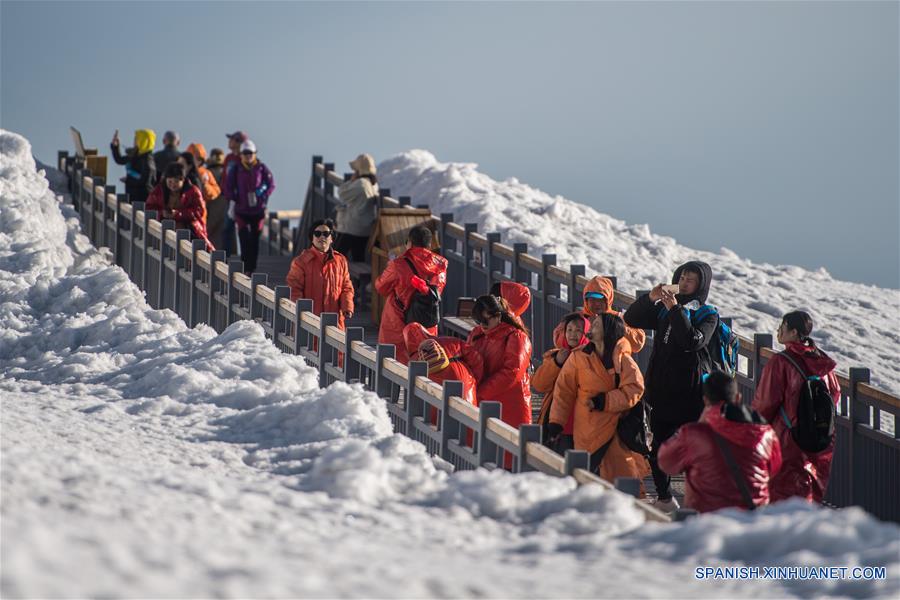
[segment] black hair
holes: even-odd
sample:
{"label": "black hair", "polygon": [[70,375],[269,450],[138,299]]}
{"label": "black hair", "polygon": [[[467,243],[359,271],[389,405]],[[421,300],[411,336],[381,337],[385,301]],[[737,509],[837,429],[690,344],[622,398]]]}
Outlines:
{"label": "black hair", "polygon": [[489,294],[494,296],[501,297],[502,297],[501,292],[501,282],[495,282],[491,287],[489,291]]}
{"label": "black hair", "polygon": [[625,323],[619,315],[612,313],[604,313],[594,318],[601,319],[604,328],[603,341],[603,351],[601,359],[606,368],[613,368],[613,363],[612,356],[615,348],[619,340],[623,338],[625,334]]}
{"label": "black hair", "polygon": [[335,222],[331,219],[327,218],[317,220],[312,223],[308,232],[308,238],[311,243],[314,236],[314,231],[319,227],[324,225],[328,227],[331,231],[333,236],[335,231]]}
{"label": "black hair", "polygon": [[810,315],[804,311],[794,311],[786,313],[781,320],[786,326],[788,330],[796,330],[801,340],[806,342],[810,339],[810,335],[813,329],[813,321]]}
{"label": "black hair", "polygon": [[528,331],[521,322],[512,316],[507,302],[499,296],[489,294],[478,297],[473,305],[471,313],[473,317],[477,317],[484,322],[490,317],[499,315],[502,322],[506,323],[528,335]]}
{"label": "black hair", "polygon": [[722,402],[729,403],[734,403],[737,392],[737,384],[734,378],[722,371],[713,371],[706,376],[703,385],[703,395],[713,402],[718,403]]}
{"label": "black hair", "polygon": [[196,168],[196,163],[195,156],[190,152],[183,152],[179,155],[186,163],[189,171]]}
{"label": "black hair", "polygon": [[175,162],[170,162],[166,167],[164,174],[164,178],[179,178],[184,179],[186,175],[184,166],[179,163]]}
{"label": "black hair", "polygon": [[576,320],[582,320],[582,330],[583,328],[583,322],[588,320],[583,313],[579,312],[568,313],[563,319],[562,322],[563,329],[565,330],[569,323]]}
{"label": "black hair", "polygon": [[409,230],[408,239],[413,247],[430,248],[433,235],[430,229],[424,226],[418,225]]}

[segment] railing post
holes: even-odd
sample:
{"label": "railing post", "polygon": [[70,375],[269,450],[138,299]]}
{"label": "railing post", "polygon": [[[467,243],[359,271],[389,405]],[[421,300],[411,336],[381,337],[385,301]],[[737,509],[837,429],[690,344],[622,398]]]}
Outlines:
{"label": "railing post", "polygon": [[416,417],[424,417],[430,412],[425,405],[425,402],[416,395],[416,388],[415,383],[417,377],[423,377],[427,378],[428,372],[428,364],[424,361],[410,361],[408,365],[407,382],[405,398],[405,405],[406,435],[412,439],[416,439],[414,421]]}
{"label": "railing post", "polygon": [[[131,233],[129,237],[131,245],[129,252],[129,262],[130,260],[129,274],[134,282],[135,265],[140,261],[142,263],[143,259],[139,258],[134,238],[136,232],[138,228],[138,223],[137,216],[138,212],[143,211],[146,203],[140,201],[132,203],[131,219],[129,225]],[[137,280],[135,283],[139,283]]]}
{"label": "railing post", "polygon": [[497,232],[487,233],[486,236],[487,244],[485,260],[486,280],[485,291],[489,291],[494,282],[494,268],[493,245],[501,242],[501,234]]}
{"label": "railing post", "polygon": [[235,320],[234,305],[237,300],[237,290],[234,284],[234,275],[237,273],[243,273],[243,262],[237,259],[228,261],[228,284],[227,291],[228,303],[226,315],[226,327],[231,325]]}
{"label": "railing post", "polygon": [[[180,252],[181,241],[190,239],[190,232],[184,229],[180,229],[175,232],[176,236],[174,248],[172,297],[171,309],[183,319],[186,313],[180,304],[182,281],[179,273],[184,270],[184,258]],[[161,260],[161,268],[164,272],[166,268],[165,262]]]}
{"label": "railing post", "polygon": [[257,299],[257,287],[267,285],[267,279],[268,275],[266,273],[254,272],[251,276],[251,289],[249,309],[250,320],[254,321],[262,314],[262,305]]}
{"label": "railing post", "polygon": [[616,489],[624,493],[632,496],[638,498],[640,495],[641,480],[631,477],[616,477],[614,481],[614,485]]}
{"label": "railing post", "polygon": [[64,174],[66,174],[65,163],[68,156],[68,152],[60,150],[57,153],[57,159],[56,168]]}
{"label": "railing post", "polygon": [[870,369],[852,367],[849,371],[849,401],[848,405],[850,426],[849,430],[850,438],[848,446],[850,453],[848,462],[849,496],[849,505],[855,505],[863,501],[862,494],[857,493],[856,463],[857,449],[861,436],[857,435],[857,425],[864,424],[869,424],[869,407],[859,399],[859,384],[870,382]]}
{"label": "railing post", "polygon": [[286,319],[280,314],[280,306],[281,300],[290,298],[290,290],[289,286],[283,285],[277,285],[274,290],[274,298],[275,298],[273,315],[271,324],[272,330],[272,338],[275,345],[279,348],[278,336],[285,331],[284,323]]}
{"label": "railing post", "polygon": [[399,195],[398,200],[400,207],[409,206],[411,205],[411,197],[407,196],[400,196]]}
{"label": "railing post", "polygon": [[589,470],[589,452],[582,450],[571,450],[566,450],[564,458],[565,462],[564,471],[566,476],[572,476],[575,469],[580,469]]}
{"label": "railing post", "polygon": [[446,251],[448,250],[447,235],[447,224],[453,222],[453,213],[441,213],[440,216],[441,223],[439,240],[440,248],[440,254],[446,257]]}
{"label": "railing post", "polygon": [[202,269],[198,263],[198,254],[206,248],[205,241],[196,239],[191,242],[192,251],[191,252],[191,277],[190,300],[190,305],[188,309],[188,325],[192,328],[196,326],[197,322],[197,314],[199,310],[200,296],[199,284],[201,280]]}
{"label": "railing post", "polygon": [[771,349],[773,345],[773,335],[757,333],[753,335],[754,348],[753,363],[748,370],[753,380],[754,391],[759,381],[763,367],[762,355],[762,351],[765,347]]}
{"label": "railing post", "polygon": [[440,431],[441,435],[441,442],[440,457],[449,462],[454,463],[449,448],[449,441],[452,439],[459,440],[461,436],[460,423],[451,417],[449,408],[450,398],[454,396],[462,398],[464,393],[463,385],[461,381],[449,380],[443,383],[442,390]]}
{"label": "railing post", "polygon": [[347,327],[345,330],[345,346],[346,350],[344,356],[344,381],[350,383],[361,380],[361,365],[355,358],[356,354],[353,350],[352,345],[354,341],[364,341],[364,329],[361,327]]}
{"label": "railing post", "polygon": [[330,198],[333,198],[334,194],[334,186],[329,180],[328,174],[334,171],[334,163],[324,163],[325,177],[323,177],[324,193],[324,197],[322,205],[322,214],[317,218],[328,218],[332,212],[330,202]]}
{"label": "railing post", "polygon": [[520,425],[518,432],[519,442],[517,472],[526,472],[535,470],[532,466],[528,464],[527,455],[527,446],[529,442],[541,443],[542,433],[542,427],[538,424]]}
{"label": "railing post", "polygon": [[91,200],[90,204],[91,208],[90,221],[91,233],[90,238],[94,246],[98,248],[104,244],[101,243],[102,237],[102,230],[97,232],[97,211],[99,202],[97,198],[97,187],[105,189],[105,182],[104,177],[96,176],[92,178],[91,195]]}
{"label": "railing post", "polygon": [[471,263],[473,259],[473,248],[470,242],[470,234],[477,232],[478,228],[477,223],[465,223],[464,228],[465,234],[463,244],[464,267],[463,280],[463,297],[472,297],[471,274]]}
{"label": "railing post", "polygon": [[383,375],[385,358],[395,358],[395,348],[393,344],[382,344],[378,343],[376,349],[376,362],[374,372],[375,379],[374,392],[381,398],[385,399],[391,397],[391,382]]}
{"label": "railing post", "polygon": [[577,292],[577,277],[585,275],[585,265],[570,265],[569,281],[567,286],[568,300],[571,312],[575,312],[582,304],[583,300]]}
{"label": "railing post", "polygon": [[[488,463],[497,460],[497,445],[487,439],[487,430],[488,420],[491,418],[501,419],[501,403],[492,401],[479,403],[479,417],[478,442],[478,466],[483,467]],[[501,462],[498,466],[502,466],[502,457]]]}
{"label": "railing post", "polygon": [[216,298],[218,283],[216,276],[217,263],[221,262],[225,264],[226,258],[226,254],[224,250],[217,250],[211,253],[210,262],[209,287],[208,308],[208,315],[207,320],[209,325],[213,327],[218,332],[220,328],[216,318],[216,309],[217,305]]}
{"label": "railing post", "polygon": [[295,311],[294,315],[295,323],[294,350],[294,355],[300,355],[303,348],[309,348],[309,333],[302,327],[302,313],[307,312],[312,312],[313,308],[313,300],[301,298],[295,302]]}
{"label": "railing post", "polygon": [[328,345],[326,331],[327,327],[332,326],[337,326],[338,322],[338,317],[337,313],[322,313],[320,316],[320,321],[318,351],[318,359],[319,383],[320,387],[325,387],[328,385],[325,367],[333,362],[333,349]]}
{"label": "railing post", "polygon": [[[166,270],[167,234],[167,230],[174,230],[175,226],[175,221],[171,219],[163,219],[161,222],[161,228],[159,252],[159,269],[156,275],[158,279],[157,294],[156,304],[155,308],[160,309],[166,308],[165,299],[165,274]],[[145,231],[145,237],[149,237]],[[177,278],[177,267],[176,269],[176,280]]]}
{"label": "railing post", "polygon": [[542,254],[542,271],[540,279],[540,287],[541,291],[540,306],[536,320],[541,324],[538,329],[540,333],[539,337],[535,344],[538,352],[542,353],[549,349],[553,345],[552,332],[557,324],[550,322],[549,315],[551,314],[550,305],[550,296],[559,297],[559,284],[549,280],[549,268],[556,265],[557,257],[555,254]]}
{"label": "railing post", "polygon": [[[148,272],[148,248],[150,235],[148,229],[149,221],[156,219],[157,211],[144,211],[143,215],[141,249],[142,275],[141,289],[146,294],[149,279]],[[150,301],[149,296],[147,301]]]}
{"label": "railing post", "polygon": [[528,251],[528,243],[513,243],[514,259],[512,267],[512,277],[515,282],[521,283],[530,286],[531,274],[523,268],[520,263],[522,255],[527,255]]}
{"label": "railing post", "polygon": [[[116,189],[115,185],[106,185],[104,188],[102,215],[103,213],[102,234],[103,245],[110,249],[115,257],[114,244],[109,241],[109,228],[107,222],[109,220],[107,216],[108,204],[107,199],[111,194],[114,198],[116,194]],[[117,229],[114,237],[114,241],[117,237]],[[116,223],[115,214],[112,220]]]}
{"label": "railing post", "polygon": [[121,206],[129,201],[127,194],[116,194],[116,202],[114,219],[115,225],[115,234],[113,242],[113,253],[116,258],[116,263],[127,270],[130,265],[123,265],[124,258],[121,254],[121,248],[120,239],[122,236],[122,229]]}

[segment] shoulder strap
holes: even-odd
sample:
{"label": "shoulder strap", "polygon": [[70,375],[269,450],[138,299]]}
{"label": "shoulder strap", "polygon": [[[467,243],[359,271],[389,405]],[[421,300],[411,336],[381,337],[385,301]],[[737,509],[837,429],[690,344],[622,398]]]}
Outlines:
{"label": "shoulder strap", "polygon": [[700,322],[707,317],[712,314],[718,314],[716,308],[711,305],[704,305],[691,313],[691,321],[694,323]]}
{"label": "shoulder strap", "polygon": [[733,478],[738,487],[740,493],[745,506],[749,510],[755,510],[756,507],[752,500],[752,497],[747,483],[738,466],[726,440],[721,437],[717,432],[711,430],[716,443],[721,451],[730,470]]}
{"label": "shoulder strap", "polygon": [[804,379],[808,379],[808,376],[806,372],[795,359],[791,356],[789,352],[783,351],[778,354],[785,358],[800,372]]}
{"label": "shoulder strap", "polygon": [[408,258],[410,257],[404,257],[404,259],[407,263],[415,276],[420,277],[421,277],[418,272],[413,262]]}

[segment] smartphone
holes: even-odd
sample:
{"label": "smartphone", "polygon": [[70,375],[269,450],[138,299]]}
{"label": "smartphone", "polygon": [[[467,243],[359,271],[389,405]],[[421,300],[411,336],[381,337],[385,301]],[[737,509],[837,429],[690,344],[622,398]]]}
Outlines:
{"label": "smartphone", "polygon": [[677,294],[679,293],[679,285],[675,284],[671,284],[669,285],[664,285],[662,286],[662,290],[670,293]]}

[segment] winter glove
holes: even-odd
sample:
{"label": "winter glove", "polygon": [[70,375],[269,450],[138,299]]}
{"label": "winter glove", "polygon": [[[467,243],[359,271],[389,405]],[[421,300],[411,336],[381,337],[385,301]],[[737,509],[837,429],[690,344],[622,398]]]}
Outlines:
{"label": "winter glove", "polygon": [[563,431],[564,427],[556,423],[550,422],[546,427],[546,439],[543,441],[547,444],[555,444],[558,440]]}
{"label": "winter glove", "polygon": [[429,290],[427,283],[421,278],[415,275],[413,275],[410,280],[410,284],[417,292],[424,294],[428,294]]}
{"label": "winter glove", "polygon": [[591,404],[591,411],[605,411],[605,393],[601,392],[595,396],[590,400]]}
{"label": "winter glove", "polygon": [[233,201],[229,201],[229,203],[227,211],[227,217],[232,220],[234,220],[235,216],[235,210],[236,202],[232,200]]}

